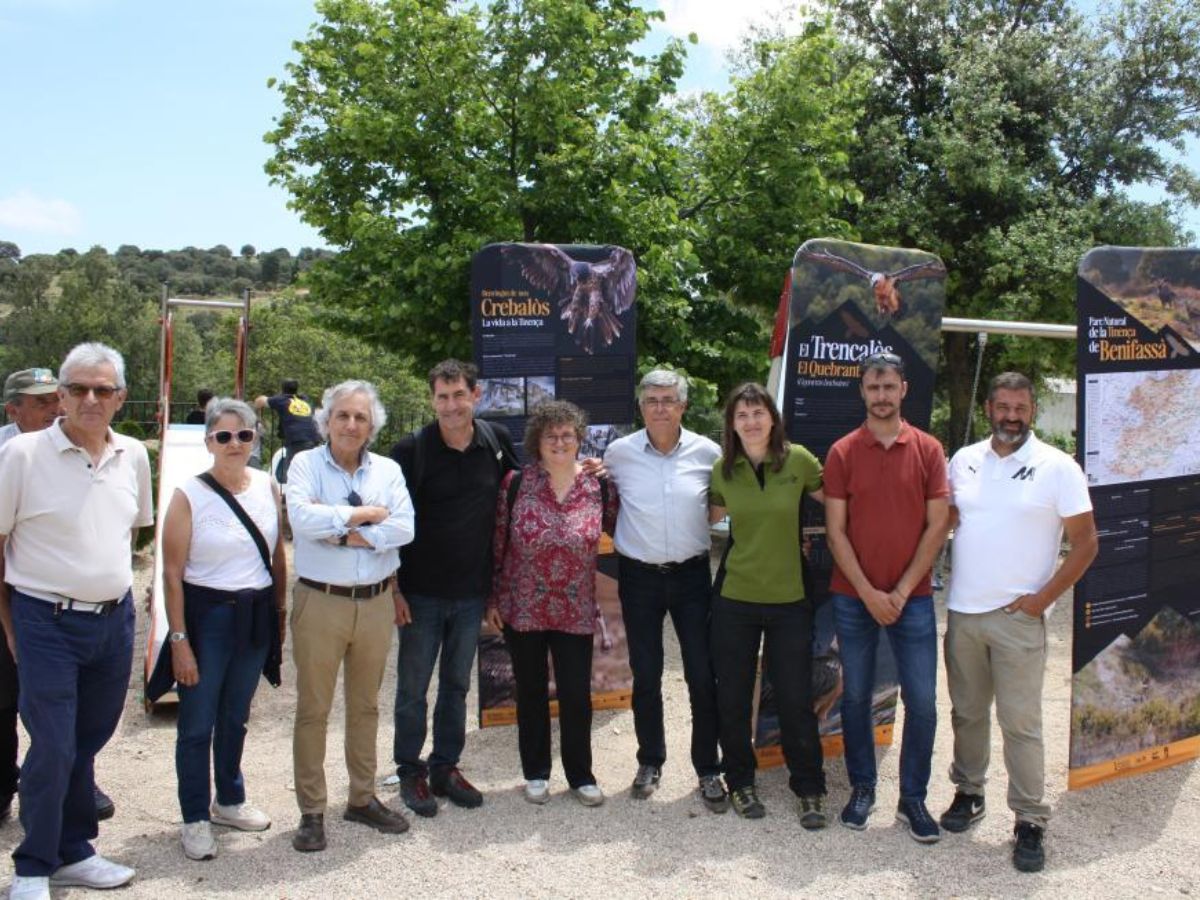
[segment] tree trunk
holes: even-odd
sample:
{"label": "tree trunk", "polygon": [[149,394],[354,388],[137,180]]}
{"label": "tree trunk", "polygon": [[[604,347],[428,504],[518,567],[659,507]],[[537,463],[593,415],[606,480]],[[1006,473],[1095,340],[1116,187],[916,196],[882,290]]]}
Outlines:
{"label": "tree trunk", "polygon": [[948,449],[951,455],[963,444],[964,433],[975,402],[971,395],[974,372],[974,366],[970,343],[971,335],[960,332],[950,332],[945,335],[945,344],[947,391],[950,407],[948,434]]}

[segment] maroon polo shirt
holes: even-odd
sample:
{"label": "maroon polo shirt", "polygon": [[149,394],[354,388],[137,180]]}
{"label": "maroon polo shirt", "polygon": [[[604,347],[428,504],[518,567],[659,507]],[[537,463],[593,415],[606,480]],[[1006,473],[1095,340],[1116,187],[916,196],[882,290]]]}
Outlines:
{"label": "maroon polo shirt", "polygon": [[[847,534],[863,572],[875,588],[890,592],[903,574],[916,551],[926,520],[926,501],[949,496],[946,460],[939,440],[903,421],[899,434],[891,446],[885,448],[864,424],[835,443],[828,453],[824,471],[824,496],[847,501]],[[835,564],[830,587],[831,591],[857,597],[857,591]],[[926,571],[911,596],[931,594],[930,573]]]}

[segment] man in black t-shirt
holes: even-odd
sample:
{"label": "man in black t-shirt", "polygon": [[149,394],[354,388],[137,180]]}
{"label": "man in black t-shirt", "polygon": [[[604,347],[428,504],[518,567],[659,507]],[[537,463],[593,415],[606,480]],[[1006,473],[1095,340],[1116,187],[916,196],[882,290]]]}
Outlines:
{"label": "man in black t-shirt", "polygon": [[[508,429],[473,417],[480,394],[475,366],[447,359],[430,370],[429,383],[436,420],[399,441],[391,455],[401,465],[416,512],[416,539],[402,548],[396,595],[399,635],[394,751],[403,802],[419,815],[434,816],[438,808],[434,793],[466,809],[480,806],[483,798],[457,768],[465,742],[466,698],[487,597],[491,590],[492,541],[500,479],[518,465]],[[441,655],[437,699],[433,717],[433,747],[427,761],[420,759],[427,732],[427,692],[439,651]]]}
{"label": "man in black t-shirt", "polygon": [[256,398],[255,408],[260,411],[267,406],[277,414],[278,434],[285,448],[285,453],[275,474],[279,484],[286,484],[287,474],[291,459],[299,452],[318,446],[321,440],[313,419],[313,409],[308,397],[299,393],[298,381],[286,378],[281,385],[281,393],[270,397],[264,395]]}

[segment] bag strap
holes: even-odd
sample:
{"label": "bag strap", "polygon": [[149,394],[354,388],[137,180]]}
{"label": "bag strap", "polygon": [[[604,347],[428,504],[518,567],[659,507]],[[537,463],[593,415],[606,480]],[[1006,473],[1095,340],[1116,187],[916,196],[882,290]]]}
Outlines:
{"label": "bag strap", "polygon": [[515,469],[509,483],[506,494],[507,506],[507,515],[505,535],[505,554],[507,551],[511,529],[512,515],[514,503],[521,485],[523,474],[522,469]]}
{"label": "bag strap", "polygon": [[223,486],[214,477],[209,471],[196,476],[218,495],[230,508],[251,536],[259,552],[265,567],[274,581],[274,574],[271,562],[271,556],[265,538],[260,530],[233,495]]}

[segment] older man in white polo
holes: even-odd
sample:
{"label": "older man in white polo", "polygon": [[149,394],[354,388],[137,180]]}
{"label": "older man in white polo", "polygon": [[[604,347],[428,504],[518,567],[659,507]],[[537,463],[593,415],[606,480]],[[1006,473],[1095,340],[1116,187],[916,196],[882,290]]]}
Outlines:
{"label": "older man in white polo", "polygon": [[397,612],[389,586],[399,563],[399,547],[414,540],[414,512],[402,471],[396,462],[366,449],[385,424],[386,413],[372,384],[361,381],[347,381],[328,389],[314,418],[327,443],[298,454],[291,464],[286,493],[294,537],[296,582],[292,620],[298,696],[293,740],[295,787],[302,818],[292,844],[298,852],[325,850],[324,812],[328,801],[324,769],[328,718],[340,668],[345,670],[345,758],[350,778],[349,799],[343,818],[395,835],[410,827],[403,815],[382,803],[375,795],[378,696],[389,655]]}
{"label": "older man in white polo", "polygon": [[131,552],[137,529],[152,524],[151,476],[147,452],[139,441],[114,433],[109,425],[125,399],[124,361],[118,352],[100,343],[86,343],[75,347],[61,364],[58,391],[63,417],[42,431],[16,436],[0,449],[0,541],[4,550],[0,616],[19,670],[21,716],[31,740],[20,777],[20,816],[26,835],[13,854],[16,871],[9,898],[49,898],[49,886],[117,887],[134,878],[134,870],[98,856],[90,842],[98,834],[93,759],[115,731],[123,708],[131,670],[134,627]]}

